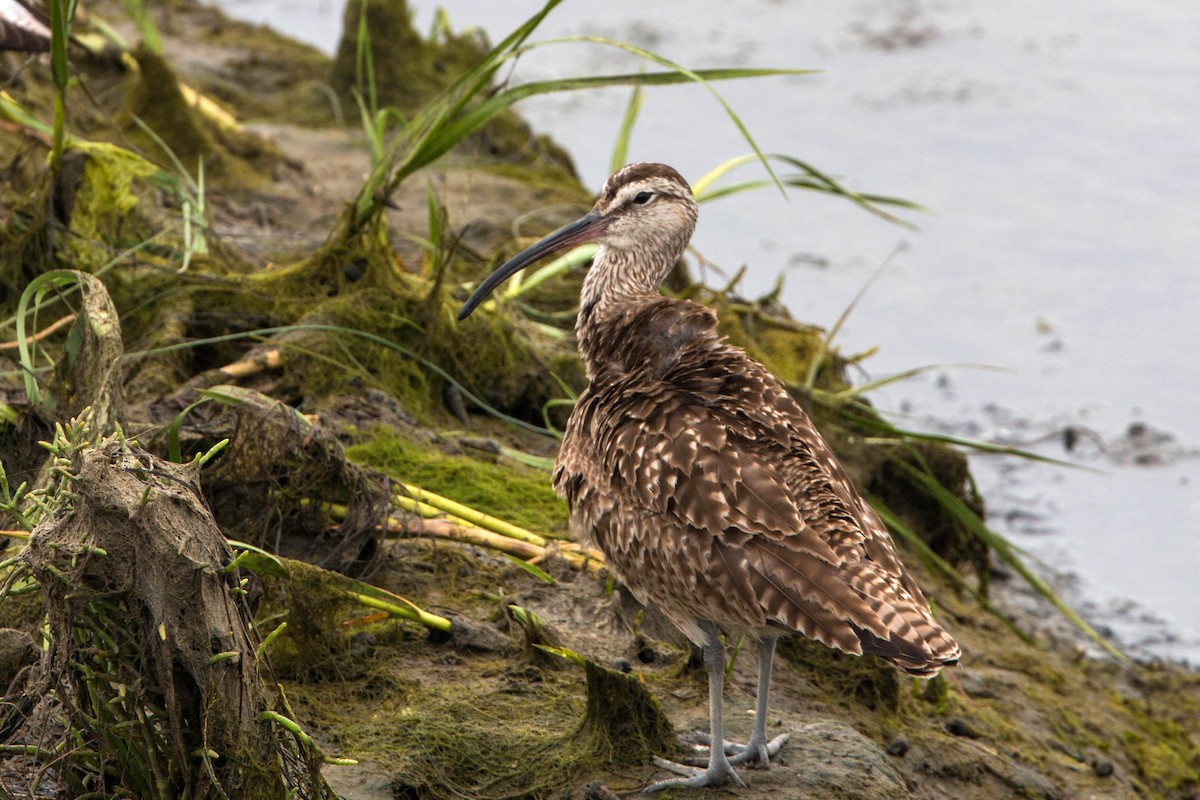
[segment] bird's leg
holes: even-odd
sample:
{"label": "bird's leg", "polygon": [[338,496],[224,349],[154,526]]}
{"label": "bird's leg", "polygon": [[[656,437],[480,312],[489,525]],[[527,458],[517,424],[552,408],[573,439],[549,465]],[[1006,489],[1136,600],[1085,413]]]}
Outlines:
{"label": "bird's leg", "polygon": [[785,733],[768,741],[766,735],[769,689],[776,641],[775,637],[765,637],[759,644],[759,673],[754,724],[750,741],[729,759],[732,765],[750,762],[756,763],[763,768],[769,768],[770,757],[776,755],[789,738],[789,734]]}
{"label": "bird's leg", "polygon": [[776,755],[789,738],[789,734],[785,733],[769,741],[766,737],[766,724],[770,683],[776,639],[768,636],[759,642],[759,673],[754,727],[749,741],[745,746],[730,742],[723,742],[724,750],[732,765],[750,763],[763,768],[770,768],[770,757]]}
{"label": "bird's leg", "polygon": [[707,768],[703,770],[656,757],[653,762],[658,766],[684,776],[677,779],[669,779],[652,784],[643,791],[647,794],[668,788],[696,788],[721,785],[728,780],[741,787],[746,785],[733,769],[723,747],[723,722],[722,713],[725,655],[719,632],[714,624],[705,621],[700,624],[708,639],[703,649],[705,666],[708,677],[710,709],[710,751]]}

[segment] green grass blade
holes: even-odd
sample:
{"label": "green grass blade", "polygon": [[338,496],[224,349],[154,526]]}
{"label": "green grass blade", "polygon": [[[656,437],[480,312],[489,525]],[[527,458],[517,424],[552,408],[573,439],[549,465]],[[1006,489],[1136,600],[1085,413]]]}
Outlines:
{"label": "green grass blade", "polygon": [[538,456],[503,445],[499,445],[501,454],[529,467],[548,473],[552,473],[555,465],[555,459],[548,457]]}
{"label": "green grass blade", "polygon": [[535,564],[508,553],[498,551],[498,553],[511,561],[529,574],[541,581],[549,585],[557,585],[557,580]]}
{"label": "green grass blade", "polygon": [[[886,438],[878,441],[882,442],[905,443],[916,441],[927,441],[955,445],[986,453],[1013,456],[1032,461],[1091,472],[1098,474],[1105,474],[1103,470],[1054,458],[1011,446],[998,444],[952,435],[917,431],[901,428],[885,420],[875,417],[876,411],[860,405],[856,400],[848,403],[835,404],[839,414],[848,422],[881,433]],[[861,408],[862,413],[855,413],[846,408]]]}
{"label": "green grass blade", "polygon": [[1129,663],[1129,658],[1108,641],[1072,608],[1039,576],[1028,567],[1018,554],[1018,549],[1002,536],[990,529],[977,514],[952,492],[944,487],[933,475],[904,461],[897,461],[896,465],[909,477],[922,488],[970,532],[981,540],[1006,564],[1019,574],[1037,592],[1054,606],[1067,619],[1112,656],[1122,663]]}
{"label": "green grass blade", "polygon": [[958,368],[967,368],[1001,372],[1009,372],[1004,368],[981,364],[960,363],[956,364],[934,364],[915,367],[890,375],[863,383],[854,385],[844,390],[828,394],[828,399],[834,404],[855,398],[893,383],[900,382],[931,371]]}
{"label": "green grass blade", "polygon": [[[707,85],[711,81],[804,73],[800,70],[747,69],[718,69],[690,71],[680,67],[680,72],[637,73],[606,76],[592,76],[525,83],[498,92],[479,105],[449,120],[436,131],[436,136],[431,134],[423,138],[399,167],[391,185],[393,190],[403,178],[439,158],[468,136],[518,101],[534,96],[552,93],[628,85],[638,86],[673,85],[697,81]],[[746,131],[741,121],[722,99],[722,103],[741,130]],[[708,87],[719,99],[719,94]],[[774,176],[768,164],[767,170]]]}
{"label": "green grass blade", "polygon": [[643,98],[642,90],[640,85],[635,85],[624,113],[618,133],[610,163],[610,173],[614,173],[628,162],[628,150],[633,128],[641,109]]}
{"label": "green grass blade", "polygon": [[136,27],[144,45],[151,51],[161,56],[164,52],[160,34],[146,6],[146,0],[121,0],[121,4],[130,20]]}
{"label": "green grass blade", "polygon": [[290,574],[279,558],[263,549],[251,544],[227,538],[227,543],[232,549],[241,551],[247,555],[242,556],[239,565],[262,576],[282,578],[286,579]]}
{"label": "green grass blade", "polygon": [[527,280],[514,281],[512,286],[506,289],[501,296],[510,299],[518,297],[522,295],[546,281],[585,263],[593,258],[600,247],[592,242],[574,248],[533,273]]}
{"label": "green grass blade", "polygon": [[[687,77],[688,80],[701,84],[719,103],[744,139],[750,146],[782,194],[786,197],[786,192],[766,157],[741,119],[720,93],[713,88],[709,82],[716,79],[703,74],[720,71],[691,70],[653,52],[630,43],[599,36],[579,35],[547,40],[537,43],[537,46],[563,42],[588,42],[621,49]],[[813,74],[815,70],[761,70],[759,76],[771,74],[776,75],[794,75]],[[746,70],[746,74],[757,70]]]}
{"label": "green grass blade", "polygon": [[821,338],[820,345],[817,353],[809,365],[805,378],[804,388],[811,392],[814,386],[817,372],[826,359],[830,346],[849,316],[872,286],[881,276],[891,261],[890,254],[872,274],[859,290],[855,296],[843,310],[826,336]]}
{"label": "green grass blade", "polygon": [[574,651],[561,647],[557,647],[538,643],[534,643],[532,647],[572,662],[581,667],[585,667],[587,662],[585,658]]}
{"label": "green grass blade", "polygon": [[50,164],[52,174],[58,175],[65,142],[65,96],[70,76],[68,52],[71,24],[75,9],[75,0],[50,0],[51,58],[52,76],[55,89],[54,100],[54,109],[55,113]]}
{"label": "green grass blade", "polygon": [[69,285],[78,285],[79,273],[72,270],[54,270],[37,275],[24,289],[18,301],[17,313],[15,318],[19,363],[28,401],[33,406],[41,405],[44,401],[36,377],[36,343],[27,329],[26,324],[30,303],[34,305],[35,322],[36,326],[36,310],[41,307],[43,295],[54,288]]}

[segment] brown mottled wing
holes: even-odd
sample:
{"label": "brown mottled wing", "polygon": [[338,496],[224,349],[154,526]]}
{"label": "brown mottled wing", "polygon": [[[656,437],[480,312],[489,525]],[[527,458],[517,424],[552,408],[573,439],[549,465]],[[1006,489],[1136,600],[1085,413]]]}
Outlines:
{"label": "brown mottled wing", "polygon": [[0,0],[0,49],[31,52],[45,52],[49,50],[51,33],[47,25],[17,0]]}
{"label": "brown mottled wing", "polygon": [[737,348],[724,346],[682,356],[656,380],[642,379],[633,392],[617,384],[609,397],[593,398],[606,413],[587,420],[595,473],[614,492],[627,493],[626,505],[656,516],[665,531],[679,524],[696,539],[681,549],[706,553],[706,580],[722,597],[713,597],[711,607],[755,609],[738,620],[714,619],[732,625],[784,627],[850,653],[873,652],[914,673],[929,674],[958,657],[958,648],[930,616],[923,595],[903,571],[885,527],[857,492],[807,417],[772,375]]}

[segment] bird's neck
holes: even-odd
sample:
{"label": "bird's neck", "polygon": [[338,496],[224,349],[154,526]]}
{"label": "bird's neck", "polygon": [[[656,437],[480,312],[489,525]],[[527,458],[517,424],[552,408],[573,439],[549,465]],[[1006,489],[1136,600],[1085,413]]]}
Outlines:
{"label": "bird's neck", "polygon": [[576,324],[578,344],[590,377],[611,354],[612,344],[609,340],[614,329],[623,327],[620,321],[631,313],[662,297],[658,287],[677,259],[679,252],[657,253],[641,250],[635,251],[614,249],[602,244],[586,276],[580,297],[580,309]]}

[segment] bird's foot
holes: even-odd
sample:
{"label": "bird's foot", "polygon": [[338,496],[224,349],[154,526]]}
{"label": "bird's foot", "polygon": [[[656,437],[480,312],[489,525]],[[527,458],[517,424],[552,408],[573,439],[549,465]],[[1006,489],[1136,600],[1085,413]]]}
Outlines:
{"label": "bird's foot", "polygon": [[731,767],[727,758],[715,764],[708,764],[707,768],[702,769],[656,757],[652,761],[658,767],[678,774],[684,777],[660,781],[649,785],[643,791],[646,795],[668,788],[698,788],[722,786],[727,780],[740,788],[745,788],[746,784]]}
{"label": "bird's foot", "polygon": [[[770,769],[770,758],[775,756],[790,737],[790,733],[784,733],[768,741],[763,738],[756,740],[754,736],[746,745],[723,740],[723,749],[731,765],[747,764],[760,769]],[[711,747],[711,736],[703,732],[698,732],[687,738],[697,745],[702,745],[706,748]],[[683,763],[695,766],[701,766],[707,763],[707,758],[696,757],[689,759],[685,759]]]}

